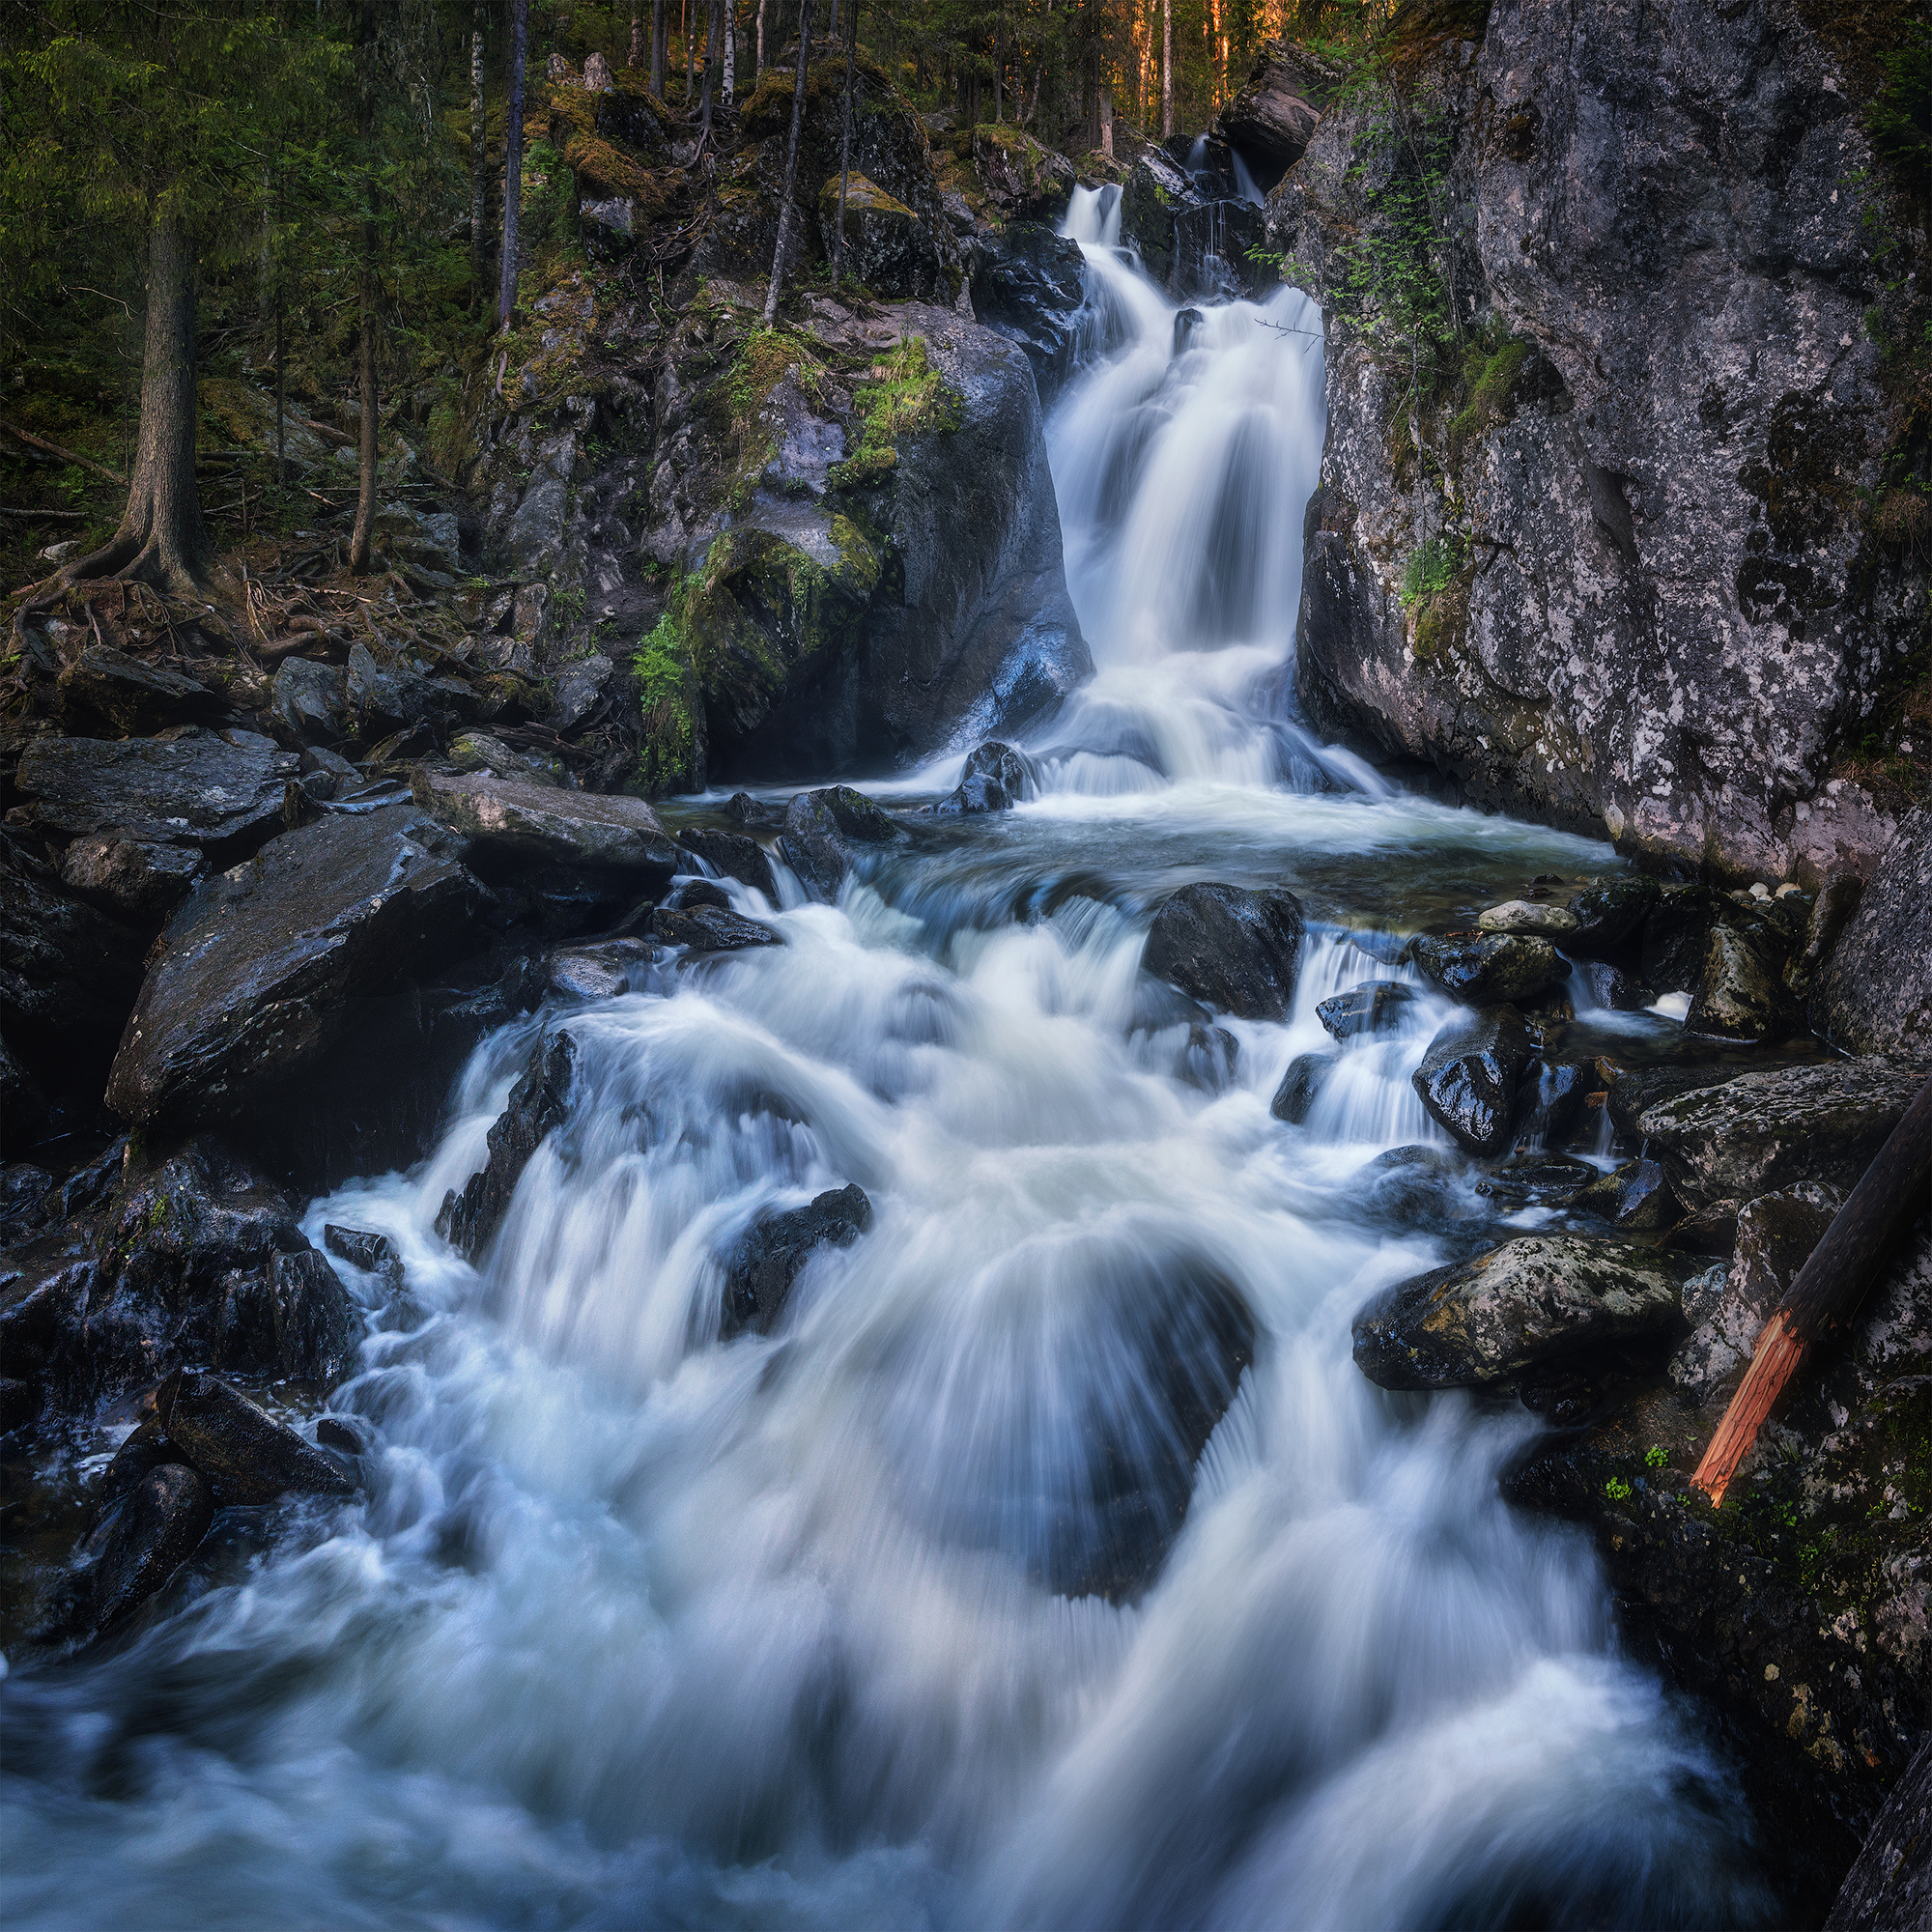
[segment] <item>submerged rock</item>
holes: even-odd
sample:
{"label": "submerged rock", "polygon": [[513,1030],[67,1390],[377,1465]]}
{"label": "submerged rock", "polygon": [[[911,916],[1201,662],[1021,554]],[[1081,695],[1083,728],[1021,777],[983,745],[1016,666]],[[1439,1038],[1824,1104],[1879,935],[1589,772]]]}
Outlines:
{"label": "submerged rock", "polygon": [[648,942],[635,939],[619,939],[596,945],[556,949],[546,957],[543,966],[544,991],[558,998],[582,1000],[615,998],[643,987],[658,950]]}
{"label": "submerged rock", "polygon": [[1527,1235],[1468,1261],[1429,1271],[1396,1287],[1355,1319],[1354,1359],[1368,1378],[1393,1390],[1493,1386],[1516,1381],[1532,1368],[1607,1345],[1664,1338],[1680,1326],[1682,1284],[1698,1270],[1694,1262],[1631,1243]]}
{"label": "submerged rock", "polygon": [[1809,1180],[1846,1193],[1861,1177],[1932,1069],[1932,1063],[1876,1056],[1856,1061],[1747,1073],[1715,1087],[1694,1088],[1648,1107],[1637,1120],[1638,1130],[1687,1204],[1693,1208],[1720,1198],[1749,1199]]}
{"label": "submerged rock", "polygon": [[1369,981],[1317,1004],[1316,1015],[1327,1032],[1338,1040],[1401,1030],[1406,1009],[1416,998],[1412,987],[1396,981]]}
{"label": "submerged rock", "polygon": [[846,873],[854,867],[855,846],[888,846],[903,842],[911,835],[875,803],[851,787],[842,785],[801,794],[791,800],[785,814],[785,831],[779,843],[780,854],[814,897],[826,903],[836,903]]}
{"label": "submerged rock", "polygon": [[696,855],[721,875],[730,877],[762,893],[774,908],[780,904],[780,894],[768,855],[756,840],[746,835],[717,831],[686,829],[678,834],[678,843]]}
{"label": "submerged rock", "polygon": [[545,1138],[566,1120],[577,1046],[570,1033],[559,1030],[540,1037],[501,1114],[489,1130],[487,1166],[470,1176],[460,1195],[453,1189],[446,1193],[436,1219],[436,1233],[474,1262],[497,1230],[527,1164]]}
{"label": "submerged rock", "polygon": [[745,917],[732,910],[712,905],[696,905],[681,910],[660,906],[651,919],[653,936],[668,945],[682,946],[692,954],[727,952],[786,944],[783,935],[770,924]]}
{"label": "submerged rock", "polygon": [[327,1250],[362,1271],[378,1275],[392,1287],[401,1285],[404,1272],[401,1256],[392,1238],[379,1233],[328,1223],[324,1230],[324,1244]]}
{"label": "submerged rock", "polygon": [[1305,925],[1300,902],[1285,891],[1258,894],[1223,884],[1195,884],[1183,888],[1165,900],[1151,924],[1141,961],[1145,971],[1224,1013],[1245,1018],[1279,1021],[1286,1019],[1292,1008]]}
{"label": "submerged rock", "polygon": [[1568,975],[1569,967],[1548,940],[1526,935],[1498,934],[1417,939],[1411,956],[1424,975],[1448,996],[1469,1006],[1482,1007],[1530,1000]]}
{"label": "submerged rock", "polygon": [[359,817],[328,817],[276,839],[251,864],[206,880],[169,923],[113,1064],[106,1104],[133,1122],[215,1121],[243,1115],[298,1076],[371,1039],[357,1025],[357,1005],[475,951],[489,895],[459,861],[457,844],[434,818],[401,805]]}
{"label": "submerged rock", "polygon": [[1319,1097],[1321,1088],[1340,1060],[1339,1052],[1329,1050],[1299,1055],[1290,1065],[1270,1102],[1270,1113],[1276,1119],[1292,1124],[1303,1123]]}
{"label": "submerged rock", "polygon": [[728,1260],[721,1317],[720,1340],[728,1341],[746,1330],[769,1335],[779,1318],[800,1272],[817,1250],[825,1246],[847,1247],[872,1226],[871,1205],[861,1188],[854,1184],[819,1195],[807,1206],[783,1212],[761,1214],[740,1239]]}
{"label": "submerged rock", "polygon": [[963,768],[962,782],[981,776],[996,783],[1010,803],[1016,804],[1035,797],[1039,789],[1038,767],[1031,756],[1003,742],[990,739],[975,747],[968,754]]}
{"label": "submerged rock", "polygon": [[1533,1049],[1518,1009],[1506,1005],[1447,1024],[1435,1037],[1411,1080],[1428,1112],[1469,1151],[1487,1156],[1500,1152],[1510,1140],[1520,1091]]}

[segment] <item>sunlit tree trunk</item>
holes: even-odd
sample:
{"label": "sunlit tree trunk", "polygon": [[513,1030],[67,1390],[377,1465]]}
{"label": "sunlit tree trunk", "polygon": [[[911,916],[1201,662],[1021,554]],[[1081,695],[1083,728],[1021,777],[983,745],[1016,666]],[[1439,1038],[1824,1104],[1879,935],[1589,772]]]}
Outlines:
{"label": "sunlit tree trunk", "polygon": [[1173,0],[1162,0],[1163,44],[1161,78],[1161,113],[1163,137],[1171,136],[1175,131],[1174,103],[1174,71]]}

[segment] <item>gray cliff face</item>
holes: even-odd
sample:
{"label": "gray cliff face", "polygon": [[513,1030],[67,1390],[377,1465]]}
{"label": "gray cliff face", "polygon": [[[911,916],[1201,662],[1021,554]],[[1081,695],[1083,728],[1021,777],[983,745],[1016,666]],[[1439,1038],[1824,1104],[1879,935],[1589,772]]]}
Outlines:
{"label": "gray cliff face", "polygon": [[[1924,575],[1872,542],[1860,519],[1890,430],[1863,314],[1877,295],[1861,177],[1871,161],[1834,65],[1788,6],[1659,13],[1595,0],[1498,0],[1480,45],[1448,43],[1431,58],[1419,97],[1447,140],[1438,256],[1464,331],[1491,355],[1481,394],[1421,414],[1430,479],[1418,489],[1407,427],[1410,368],[1374,344],[1342,285],[1352,235],[1392,233],[1377,195],[1387,183],[1393,145],[1376,143],[1373,105],[1333,109],[1268,203],[1269,236],[1331,306],[1323,485],[1310,510],[1297,688],[1317,723],[1446,771],[1476,800],[1613,838],[1622,849],[1730,878],[1815,878],[1869,867],[1892,822],[1857,784],[1824,787],[1832,753],[1924,635]],[[1421,546],[1447,534],[1457,541],[1453,582],[1405,604],[1403,573]]]}

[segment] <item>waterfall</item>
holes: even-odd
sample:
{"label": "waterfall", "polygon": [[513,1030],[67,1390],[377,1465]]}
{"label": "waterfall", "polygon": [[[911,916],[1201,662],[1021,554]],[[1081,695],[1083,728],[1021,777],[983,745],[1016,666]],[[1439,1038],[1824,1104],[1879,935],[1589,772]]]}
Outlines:
{"label": "waterfall", "polygon": [[[665,969],[652,991],[544,1008],[479,1047],[430,1158],[315,1201],[306,1221],[384,1232],[403,1256],[402,1287],[343,1267],[370,1323],[359,1374],[333,1400],[372,1432],[364,1496],[250,1515],[156,1618],[90,1662],[8,1682],[0,1802],[14,1925],[575,1925],[1304,1928],[1761,1924],[1772,1917],[1731,1775],[1697,1722],[1621,1651],[1588,1542],[1505,1507],[1496,1477],[1541,1426],[1519,1406],[1385,1395],[1354,1370],[1349,1323],[1368,1296],[1502,1228],[1408,1081],[1446,1008],[1377,941],[1509,895],[1528,875],[1614,869],[1600,844],[1402,795],[1299,724],[1289,693],[1302,516],[1321,449],[1321,316],[1298,292],[1179,312],[1119,252],[1118,194],[1074,197],[1094,287],[1090,359],[1050,425],[1072,583],[1100,671],[1040,740],[1041,797],[870,866],[831,907],[728,892],[786,944]],[[1196,878],[1293,889],[1310,917],[1293,1008],[1284,1023],[1204,1017],[1138,969],[1154,904]],[[560,1025],[578,1045],[569,1119],[530,1160],[495,1241],[472,1267],[434,1232],[539,1037]],[[855,1183],[869,1197],[870,1229],[809,1259],[772,1333],[719,1339],[727,1258],[758,1216]],[[1370,977],[1416,988],[1401,1030],[1334,1048],[1316,1005]],[[1301,1126],[1273,1120],[1268,1100],[1296,1055],[1334,1049],[1337,1070]],[[1434,1190],[1391,1197],[1383,1152],[1423,1143]]]}

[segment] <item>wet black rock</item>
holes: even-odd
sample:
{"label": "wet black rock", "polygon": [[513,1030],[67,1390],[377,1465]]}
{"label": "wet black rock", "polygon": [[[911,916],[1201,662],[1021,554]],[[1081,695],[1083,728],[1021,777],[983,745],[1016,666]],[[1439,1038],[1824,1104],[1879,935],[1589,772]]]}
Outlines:
{"label": "wet black rock", "polygon": [[1291,1063],[1270,1103],[1270,1113],[1276,1119],[1292,1124],[1303,1123],[1318,1099],[1322,1086],[1340,1060],[1339,1052],[1329,1050],[1299,1055]]}
{"label": "wet black rock", "polygon": [[1469,1151],[1488,1156],[1500,1152],[1509,1142],[1524,1074],[1531,1058],[1531,1043],[1517,1009],[1506,1004],[1448,1024],[1435,1036],[1411,1080],[1428,1112]]}
{"label": "wet black rock", "polygon": [[732,794],[724,809],[739,824],[763,830],[779,830],[785,824],[786,809],[756,799],[747,792],[742,791]]}
{"label": "wet black rock", "polygon": [[962,773],[963,780],[984,777],[995,782],[1010,802],[1016,804],[1035,797],[1038,790],[1038,768],[1031,756],[1003,742],[989,739],[977,746],[968,753]]}
{"label": "wet black rock", "polygon": [[761,1214],[738,1241],[728,1262],[721,1317],[720,1338],[727,1341],[747,1330],[768,1335],[778,1320],[797,1278],[815,1251],[824,1246],[848,1247],[872,1225],[872,1210],[867,1195],[855,1184],[821,1194],[807,1206],[786,1212]]}
{"label": "wet black rock", "polygon": [[1293,1004],[1305,923],[1300,903],[1285,891],[1257,894],[1223,884],[1197,884],[1182,888],[1164,902],[1152,923],[1142,957],[1143,969],[1222,1012],[1247,1019],[1286,1020]]}
{"label": "wet black rock", "polygon": [[1700,884],[1662,887],[1644,919],[1637,966],[1639,980],[1661,992],[1695,990],[1701,982],[1713,929],[1745,923],[1745,914],[1723,895]]}
{"label": "wet black rock", "polygon": [[976,774],[966,778],[932,808],[937,815],[952,816],[1000,812],[1010,809],[1013,800],[995,780],[983,774]]}
{"label": "wet black rock", "polygon": [[1574,977],[1597,1006],[1623,1011],[1640,1010],[1648,1004],[1645,989],[1621,966],[1604,960],[1586,959],[1577,963]]}
{"label": "wet black rock", "polygon": [[129,924],[151,926],[171,912],[209,869],[207,858],[194,847],[96,834],[71,839],[61,858],[61,881],[78,898]]}
{"label": "wet black rock", "polygon": [[1239,1055],[1238,1041],[1226,1028],[1197,1023],[1190,1026],[1172,1066],[1173,1077],[1203,1092],[1214,1093],[1225,1090],[1233,1081]]}
{"label": "wet black rock", "polygon": [[404,1271],[400,1253],[391,1237],[376,1232],[327,1223],[324,1229],[324,1244],[327,1251],[362,1271],[379,1276],[392,1287],[401,1285]]}
{"label": "wet black rock", "polygon": [[224,697],[182,672],[144,663],[109,646],[93,645],[60,674],[59,686],[64,712],[98,719],[118,732],[130,735],[152,734],[172,725],[213,723],[229,709]]}
{"label": "wet black rock", "polygon": [[141,1476],[128,1491],[104,1535],[102,1546],[89,1576],[87,1614],[95,1630],[109,1630],[161,1589],[195,1550],[213,1521],[215,1504],[211,1486],[197,1470],[182,1462],[164,1462]]}
{"label": "wet black rock", "polygon": [[1563,1142],[1581,1115],[1594,1081],[1594,1068],[1542,1057],[1531,1062],[1520,1089],[1515,1131],[1519,1137],[1552,1146]]}
{"label": "wet black rock", "polygon": [[1698,1269],[1695,1262],[1632,1243],[1528,1236],[1398,1285],[1355,1319],[1353,1358],[1366,1376],[1383,1387],[1410,1390],[1507,1385],[1539,1366],[1612,1345],[1666,1340],[1682,1330],[1682,1284]]}
{"label": "wet black rock", "polygon": [[744,834],[689,829],[679,832],[677,842],[699,857],[720,875],[733,878],[762,893],[775,908],[781,899],[768,854],[754,839]]}
{"label": "wet black rock", "polygon": [[1902,819],[1816,984],[1811,1009],[1815,1025],[1833,1042],[1860,1053],[1920,1051],[1932,1037],[1932,806],[1921,805]]}
{"label": "wet black rock", "polygon": [[413,724],[427,724],[439,739],[446,738],[457,725],[475,721],[481,714],[481,701],[469,684],[455,677],[426,677],[398,663],[379,664],[366,645],[357,642],[350,652],[344,687],[345,709],[351,733],[361,743],[371,746]]}
{"label": "wet black rock", "polygon": [[1469,1006],[1484,1007],[1531,999],[1566,977],[1570,969],[1551,943],[1541,937],[1511,934],[1487,934],[1417,939],[1411,956],[1425,976],[1450,997]]}
{"label": "wet black rock", "polygon": [[168,1378],[156,1394],[156,1413],[169,1445],[205,1479],[218,1506],[267,1503],[287,1492],[347,1495],[354,1486],[327,1454],[260,1408],[228,1382],[204,1371],[183,1370]]}
{"label": "wet black rock", "polygon": [[1533,1151],[1515,1155],[1501,1163],[1492,1174],[1476,1183],[1476,1192],[1483,1196],[1522,1203],[1567,1205],[1598,1179],[1598,1171],[1588,1163],[1566,1155]]}
{"label": "wet black rock", "polygon": [[730,895],[724,887],[713,880],[693,876],[676,881],[661,902],[658,911],[683,912],[705,908],[729,911],[733,908]]}
{"label": "wet black rock", "polygon": [[1317,1018],[1333,1037],[1342,1041],[1358,1036],[1399,1031],[1415,997],[1412,987],[1396,981],[1369,981],[1317,1004]]}
{"label": "wet black rock", "polygon": [[454,1189],[446,1193],[436,1219],[436,1232],[472,1261],[479,1256],[495,1233],[528,1162],[546,1137],[566,1120],[577,1046],[571,1034],[560,1030],[546,1035],[535,1044],[525,1071],[511,1091],[507,1106],[487,1133],[488,1158],[485,1168],[471,1175],[460,1196]]}
{"label": "wet black rock", "polygon": [[304,746],[330,746],[341,743],[350,733],[344,692],[344,673],[339,668],[293,656],[280,664],[273,681],[273,708],[278,721]]}
{"label": "wet black rock", "polygon": [[1568,906],[1577,925],[1563,939],[1563,950],[1577,958],[1606,959],[1634,954],[1640,929],[1660,895],[1659,882],[1644,875],[1613,880],[1582,890],[1572,896]]}
{"label": "wet black rock", "polygon": [[299,759],[266,738],[240,729],[226,733],[193,732],[170,740],[38,738],[21,753],[14,783],[30,801],[29,813],[36,827],[67,838],[99,834],[197,847],[218,867],[233,866],[283,829],[284,788],[299,775]]}
{"label": "wet black rock", "polygon": [[668,945],[683,946],[691,954],[718,952],[786,944],[782,934],[770,924],[745,917],[727,907],[700,904],[682,909],[660,906],[653,915],[651,925],[654,937]]}
{"label": "wet black rock", "polygon": [[221,1368],[330,1385],[352,1367],[362,1327],[357,1307],[326,1259],[312,1248],[275,1255],[263,1269],[232,1272],[224,1281],[212,1359]]}
{"label": "wet black rock", "polygon": [[1626,1162],[1612,1172],[1596,1178],[1571,1205],[1578,1211],[1600,1215],[1631,1233],[1645,1233],[1673,1228],[1684,1220],[1684,1209],[1659,1162],[1641,1157]]}
{"label": "wet black rock", "polygon": [[414,809],[398,805],[358,818],[327,817],[274,841],[248,866],[206,880],[169,923],[114,1063],[106,1103],[129,1121],[185,1122],[237,1118],[328,1062],[384,1044],[359,1019],[359,1005],[444,967],[480,946],[489,895],[463,865],[444,826]]}
{"label": "wet black rock", "polygon": [[1070,374],[1078,334],[1077,318],[1085,299],[1083,278],[1084,259],[1079,244],[1041,222],[1014,222],[975,250],[970,287],[975,315],[982,325],[1019,344],[1031,361],[1042,405],[1049,405]]}
{"label": "wet black rock", "polygon": [[1645,1109],[1636,1125],[1686,1205],[1693,1208],[1719,1198],[1745,1200],[1807,1181],[1846,1192],[1856,1184],[1932,1069],[1932,1063],[1875,1056],[1848,1062],[1793,1066],[1741,1075],[1719,1086],[1690,1089]]}
{"label": "wet black rock", "polygon": [[23,1150],[61,1122],[82,1123],[97,1111],[113,1049],[141,983],[142,935],[75,899],[8,839],[0,838],[0,1035],[7,1044],[0,1060],[17,1069],[0,1095],[0,1143],[8,1152]]}
{"label": "wet black rock", "polygon": [[467,842],[466,861],[485,878],[494,881],[539,875],[551,880],[560,874],[607,883],[618,895],[666,887],[680,868],[680,853],[652,807],[637,798],[571,791],[478,775],[446,775],[418,769],[412,783],[418,806]]}
{"label": "wet black rock", "polygon": [[856,847],[888,847],[904,841],[909,836],[905,828],[861,792],[843,785],[800,794],[791,800],[785,814],[785,831],[779,844],[780,854],[813,896],[826,903],[836,903],[846,873],[853,868]]}
{"label": "wet black rock", "polygon": [[544,992],[554,997],[570,1000],[612,999],[645,987],[659,950],[647,940],[622,938],[598,944],[556,949],[545,957],[542,968]]}
{"label": "wet black rock", "polygon": [[1927,1741],[1889,1796],[1824,1924],[1824,1932],[1896,1932],[1896,1928],[1921,1928],[1932,1923],[1932,1738]]}
{"label": "wet black rock", "polygon": [[1487,1219],[1489,1211],[1470,1188],[1460,1158],[1435,1146],[1412,1145],[1387,1151],[1370,1161],[1351,1179],[1350,1188],[1369,1218],[1406,1228],[1428,1230],[1466,1239],[1469,1223]]}

